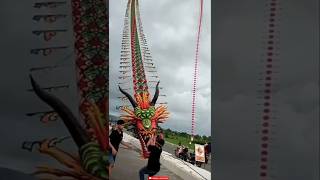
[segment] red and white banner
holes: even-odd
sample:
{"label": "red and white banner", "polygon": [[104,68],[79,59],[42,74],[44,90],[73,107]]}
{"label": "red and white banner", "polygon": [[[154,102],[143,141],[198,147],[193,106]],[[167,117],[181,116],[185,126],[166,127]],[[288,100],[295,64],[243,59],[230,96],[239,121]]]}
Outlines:
{"label": "red and white banner", "polygon": [[195,144],[195,161],[204,162],[205,162],[205,156],[204,145]]}

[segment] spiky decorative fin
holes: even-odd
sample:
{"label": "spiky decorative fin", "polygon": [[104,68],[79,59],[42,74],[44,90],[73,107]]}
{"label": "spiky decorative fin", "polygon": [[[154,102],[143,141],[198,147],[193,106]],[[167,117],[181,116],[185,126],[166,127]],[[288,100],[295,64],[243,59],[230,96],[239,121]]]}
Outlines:
{"label": "spiky decorative fin", "polygon": [[[107,135],[108,129],[107,131],[108,126],[107,121],[104,117],[103,113],[101,112],[99,108],[95,103],[89,102],[88,101],[89,107],[86,113],[87,113],[89,118],[87,120],[85,123],[87,124],[88,128],[93,130],[94,136],[91,137],[95,139],[98,141],[98,142],[102,150],[106,151],[108,146],[107,141],[108,143]],[[105,102],[106,106],[107,108],[107,102]]]}

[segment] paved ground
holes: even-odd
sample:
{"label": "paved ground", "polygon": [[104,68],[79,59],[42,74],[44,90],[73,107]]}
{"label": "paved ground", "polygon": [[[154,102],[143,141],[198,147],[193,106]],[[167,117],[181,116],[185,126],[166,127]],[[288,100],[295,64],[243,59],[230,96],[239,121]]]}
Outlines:
{"label": "paved ground", "polygon": [[[139,170],[147,164],[147,160],[145,160],[141,159],[139,153],[135,151],[131,150],[128,150],[124,148],[120,147],[116,160],[115,166],[111,174],[110,179],[111,180],[124,180],[128,179],[133,180],[139,180],[139,173],[138,175]],[[157,175],[164,176],[169,176],[169,180],[182,180],[181,178],[177,176],[172,172],[163,166],[161,166],[161,170],[160,171]]]}
{"label": "paved ground", "polygon": [[[174,155],[174,152],[177,147],[178,146],[171,143],[167,142],[166,142],[163,148],[163,150]],[[201,168],[202,168],[210,172],[211,172],[211,157],[213,156],[210,156],[208,162],[208,164],[202,164]],[[125,132],[131,135],[132,135],[132,132],[126,131],[125,129]]]}

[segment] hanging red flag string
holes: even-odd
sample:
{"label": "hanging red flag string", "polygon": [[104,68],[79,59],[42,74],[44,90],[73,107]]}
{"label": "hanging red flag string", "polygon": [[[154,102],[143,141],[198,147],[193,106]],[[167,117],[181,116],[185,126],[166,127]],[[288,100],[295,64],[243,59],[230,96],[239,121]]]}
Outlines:
{"label": "hanging red flag string", "polygon": [[196,47],[195,56],[194,73],[193,81],[192,98],[192,127],[191,132],[192,136],[191,141],[192,141],[194,136],[195,130],[194,131],[195,125],[195,112],[196,90],[197,80],[198,66],[199,52],[200,36],[202,20],[203,8],[203,0],[200,0],[200,12],[198,28],[197,37]]}

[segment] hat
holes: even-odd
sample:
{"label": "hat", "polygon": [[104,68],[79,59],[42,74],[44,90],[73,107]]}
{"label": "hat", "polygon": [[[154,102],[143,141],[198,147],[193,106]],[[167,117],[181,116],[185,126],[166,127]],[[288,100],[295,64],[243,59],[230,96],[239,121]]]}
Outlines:
{"label": "hat", "polygon": [[117,125],[123,125],[125,122],[124,121],[120,119],[120,120],[117,121]]}

